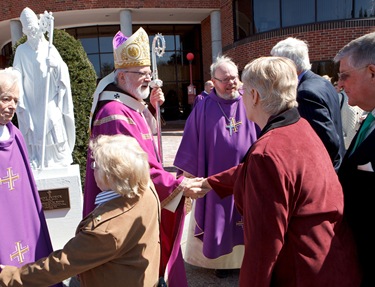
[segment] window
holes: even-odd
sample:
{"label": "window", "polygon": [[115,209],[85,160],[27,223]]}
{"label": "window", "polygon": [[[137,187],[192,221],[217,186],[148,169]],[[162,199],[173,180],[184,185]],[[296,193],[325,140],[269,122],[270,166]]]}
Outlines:
{"label": "window", "polygon": [[235,0],[233,6],[234,32],[235,40],[238,40],[249,37],[255,34],[282,28],[314,23],[319,22],[332,21],[346,19],[375,17],[375,0]]}
{"label": "window", "polygon": [[374,17],[375,15],[375,1],[373,0],[356,0],[354,4],[355,8],[354,10],[355,10],[354,18],[363,18]]}
{"label": "window", "polygon": [[252,8],[251,5],[248,0],[236,0],[238,1],[234,1],[234,5],[235,25],[235,38],[240,39],[248,37],[254,33],[254,29]]}
{"label": "window", "polygon": [[325,0],[317,0],[317,20],[318,22],[323,21],[338,20],[343,19],[350,19],[351,17],[352,4],[352,0],[331,0],[329,1]]}
{"label": "window", "polygon": [[337,74],[339,69],[339,65],[334,63],[332,60],[328,60],[324,61],[316,61],[311,63],[312,65],[311,70],[317,74],[321,75],[327,75],[331,77],[332,77],[332,81],[338,80],[337,79]]}
{"label": "window", "polygon": [[254,18],[255,32],[258,33],[275,29],[280,28],[280,9],[279,0],[254,0]]}
{"label": "window", "polygon": [[[165,54],[161,57],[156,57],[159,78],[163,81],[163,90],[166,95],[174,95],[164,103],[165,107],[165,112],[164,116],[169,119],[175,119],[175,117],[180,115],[180,108],[183,112],[183,117],[187,117],[190,112],[190,106],[187,100],[187,87],[190,83],[190,67],[189,62],[186,58],[187,53],[192,52],[195,57],[192,63],[192,73],[193,81],[199,91],[203,87],[202,80],[201,38],[200,25],[142,25],[142,26],[148,34],[151,47],[155,35],[159,33],[163,35],[166,43]],[[120,25],[109,25],[107,26],[95,26],[66,29],[67,32],[80,40],[89,58],[95,69],[98,79],[102,78],[109,74],[114,69],[112,41],[113,37],[120,29]],[[134,33],[141,25],[134,25],[132,29]],[[178,99],[179,105],[176,105],[176,98]],[[173,103],[168,103],[167,101],[173,101]]]}
{"label": "window", "polygon": [[315,1],[307,0],[291,0],[285,1],[285,0],[281,2],[282,8],[282,27],[286,27],[304,24],[309,23],[315,23]]}
{"label": "window", "polygon": [[93,65],[98,78],[102,78],[108,74],[112,71],[114,67],[113,62],[113,54],[112,41],[113,37],[119,30],[119,25],[112,25],[110,26],[95,26],[76,28],[66,29],[66,31],[77,39],[81,42],[83,47],[87,54],[89,59]]}

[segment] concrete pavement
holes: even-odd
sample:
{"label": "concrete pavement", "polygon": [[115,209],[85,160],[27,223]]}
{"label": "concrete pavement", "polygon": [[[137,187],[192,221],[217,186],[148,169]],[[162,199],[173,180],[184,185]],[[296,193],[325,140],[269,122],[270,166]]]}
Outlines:
{"label": "concrete pavement", "polygon": [[[213,286],[230,287],[238,286],[239,270],[236,270],[226,278],[221,279],[215,276],[213,269],[207,269],[198,267],[185,263],[185,266],[189,287],[209,287]],[[168,121],[162,128],[162,137],[163,161],[164,169],[172,173],[176,173],[176,168],[172,165],[183,134],[183,129],[185,124],[185,120],[179,120],[177,121]],[[186,217],[184,231],[181,242],[181,247],[184,248],[184,244],[186,240],[186,233],[190,218],[190,212]],[[179,287],[177,286],[170,286],[173,287]]]}

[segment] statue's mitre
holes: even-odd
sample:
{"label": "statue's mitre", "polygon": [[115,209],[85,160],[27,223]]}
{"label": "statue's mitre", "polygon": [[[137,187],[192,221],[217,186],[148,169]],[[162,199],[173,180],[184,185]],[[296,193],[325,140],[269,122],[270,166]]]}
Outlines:
{"label": "statue's mitre", "polygon": [[147,34],[141,26],[134,34],[128,38],[120,31],[115,35],[113,39],[114,61],[115,69],[121,69],[129,67],[146,66],[151,66],[150,57],[150,52],[149,39]]}
{"label": "statue's mitre", "polygon": [[26,28],[27,27],[29,23],[38,23],[39,20],[37,15],[35,14],[33,10],[32,10],[28,7],[27,7],[23,9],[20,15],[20,20],[22,24],[22,26]]}

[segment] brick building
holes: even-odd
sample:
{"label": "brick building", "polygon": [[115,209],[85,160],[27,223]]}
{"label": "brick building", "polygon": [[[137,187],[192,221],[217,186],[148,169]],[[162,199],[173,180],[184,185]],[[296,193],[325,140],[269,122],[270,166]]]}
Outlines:
{"label": "brick building", "polygon": [[[190,74],[198,94],[203,88],[203,83],[210,78],[209,66],[217,54],[227,54],[238,64],[240,72],[250,60],[260,56],[269,55],[270,50],[278,41],[290,36],[306,40],[309,44],[312,69],[319,74],[327,74],[335,78],[337,71],[331,60],[339,49],[352,39],[375,30],[375,1],[357,0],[236,0],[232,1],[226,0],[132,0],[128,1],[108,0],[29,0],[26,5],[38,14],[48,11],[53,13],[56,29],[63,29],[81,41],[83,46],[95,68],[98,78],[105,76],[113,67],[113,59],[111,41],[117,31],[121,30],[125,35],[129,35],[141,26],[147,31],[150,37],[150,44],[156,33],[161,33],[166,38],[166,51],[163,57],[158,60],[159,76],[164,82],[164,92],[166,96],[165,111],[179,109],[189,111],[187,88],[190,83]],[[0,1],[0,67],[10,66],[9,60],[12,50],[12,46],[22,35],[22,27],[19,21],[20,14],[25,6],[25,1]],[[194,53],[194,59],[190,62],[185,58],[188,53]]]}

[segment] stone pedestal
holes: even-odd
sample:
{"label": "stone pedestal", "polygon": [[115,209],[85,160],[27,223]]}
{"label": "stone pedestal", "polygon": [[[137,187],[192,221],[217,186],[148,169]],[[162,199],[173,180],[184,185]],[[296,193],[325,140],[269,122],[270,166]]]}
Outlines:
{"label": "stone pedestal", "polygon": [[37,186],[41,199],[53,247],[54,250],[61,249],[75,234],[76,228],[82,218],[82,211],[83,201],[79,165],[71,165],[67,167],[49,168],[41,170],[35,170],[33,171]]}

